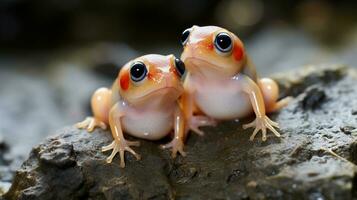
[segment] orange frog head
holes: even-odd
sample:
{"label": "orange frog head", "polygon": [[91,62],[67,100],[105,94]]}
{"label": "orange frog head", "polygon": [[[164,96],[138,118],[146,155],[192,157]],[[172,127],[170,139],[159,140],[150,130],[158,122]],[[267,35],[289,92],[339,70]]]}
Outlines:
{"label": "orange frog head", "polygon": [[154,54],[150,54],[135,59],[125,64],[119,73],[117,81],[120,95],[123,99],[132,104],[143,104],[153,102],[153,101],[168,102],[176,101],[183,92],[183,88],[181,80],[185,73],[185,66],[183,62],[172,55],[165,56]]}
{"label": "orange frog head", "polygon": [[244,64],[246,59],[245,58],[244,46],[240,39],[235,35],[227,30],[216,26],[206,26],[202,27],[194,26],[182,32],[181,40],[184,50],[181,56],[182,61],[185,63],[189,72],[199,74],[210,77],[211,76],[217,77],[218,75],[231,77],[239,72]]}

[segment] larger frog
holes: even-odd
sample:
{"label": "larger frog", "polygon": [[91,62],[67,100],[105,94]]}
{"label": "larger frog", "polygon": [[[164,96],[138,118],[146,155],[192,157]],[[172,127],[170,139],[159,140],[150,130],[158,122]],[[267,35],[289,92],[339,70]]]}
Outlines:
{"label": "larger frog", "polygon": [[[201,135],[203,132],[197,128],[200,126],[214,124],[216,120],[238,119],[246,117],[254,113],[256,117],[253,122],[243,125],[244,129],[252,127],[255,128],[250,138],[252,141],[260,129],[262,132],[262,141],[266,140],[267,129],[271,130],[277,137],[281,137],[279,133],[274,127],[278,127],[278,123],[274,122],[267,116],[267,112],[273,112],[280,109],[288,103],[291,98],[289,97],[278,101],[279,89],[277,83],[271,79],[267,78],[258,79],[256,70],[245,50],[242,41],[234,34],[226,29],[215,26],[193,26],[182,33],[181,40],[184,50],[181,56],[181,60],[185,63],[188,72],[184,83],[184,87],[186,92],[183,99],[183,103],[190,128]],[[195,107],[201,112],[208,117],[194,115]]]}

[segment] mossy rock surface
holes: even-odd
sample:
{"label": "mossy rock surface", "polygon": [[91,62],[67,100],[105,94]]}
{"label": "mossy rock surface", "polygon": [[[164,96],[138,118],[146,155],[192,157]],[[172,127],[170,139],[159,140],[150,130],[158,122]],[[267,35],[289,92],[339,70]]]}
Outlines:
{"label": "mossy rock surface", "polygon": [[74,127],[65,127],[33,149],[29,157],[17,172],[12,186],[4,198],[9,199],[352,199],[357,197],[356,180],[355,176],[357,159],[357,77],[355,71],[342,66],[332,66],[317,68],[306,68],[296,72],[274,76],[281,86],[283,96],[291,95],[296,98],[285,108],[269,117],[280,123],[281,139],[269,133],[267,142],[262,142],[260,134],[252,143],[249,139],[252,129],[242,130],[242,124],[252,120],[254,118],[224,122],[215,127],[202,128],[206,133],[203,138],[191,133],[186,145],[187,156],[171,159],[169,151],[159,149],[158,145],[165,141],[141,141],[141,146],[135,149],[143,157],[139,162],[130,154],[126,154],[126,168],[120,168],[118,155],[110,165],[105,160],[109,153],[100,151],[101,147],[111,142],[110,131],[97,130],[90,134]]}

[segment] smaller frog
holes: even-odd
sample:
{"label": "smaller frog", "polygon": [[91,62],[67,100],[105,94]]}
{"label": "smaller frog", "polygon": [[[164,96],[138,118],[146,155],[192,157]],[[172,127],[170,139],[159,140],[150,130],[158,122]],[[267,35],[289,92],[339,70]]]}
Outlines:
{"label": "smaller frog", "polygon": [[[278,110],[284,106],[290,101],[290,97],[278,101],[279,89],[275,81],[268,78],[259,79],[256,74],[256,70],[245,50],[242,41],[234,34],[225,29],[215,26],[193,26],[182,33],[181,40],[184,50],[181,56],[182,61],[186,64],[188,72],[184,83],[185,93],[182,98],[185,116],[188,120],[188,127],[202,136],[203,132],[197,128],[203,125],[214,125],[216,120],[239,119],[243,118],[255,113],[256,118],[253,122],[243,125],[244,129],[252,127],[255,128],[250,138],[251,141],[261,129],[262,133],[262,140],[265,141],[267,129],[271,130],[277,137],[281,137],[279,133],[274,127],[278,127],[279,124],[269,119],[266,113]],[[196,106],[205,116],[194,116]]]}
{"label": "smaller frog", "polygon": [[170,143],[160,146],[163,148],[172,148],[172,156],[175,157],[178,152],[185,157],[184,146],[184,136],[185,122],[182,110],[177,100],[183,92],[183,88],[181,79],[185,73],[185,65],[181,60],[171,55],[166,56],[150,54],[135,59],[127,63],[120,71],[118,77],[114,82],[111,89],[103,88],[96,90],[91,99],[91,105],[94,116],[86,118],[84,121],[77,124],[77,128],[84,128],[91,133],[95,127],[100,127],[104,130],[109,125],[114,139],[112,143],[102,148],[102,151],[112,150],[111,155],[107,158],[107,162],[111,163],[115,155],[119,152],[120,158],[120,166],[125,168],[124,153],[126,151],[132,153],[139,161],[140,157],[130,146],[139,146],[139,141],[129,141],[124,138],[124,132],[136,137],[149,140],[157,140],[166,136],[174,129],[174,137]]}

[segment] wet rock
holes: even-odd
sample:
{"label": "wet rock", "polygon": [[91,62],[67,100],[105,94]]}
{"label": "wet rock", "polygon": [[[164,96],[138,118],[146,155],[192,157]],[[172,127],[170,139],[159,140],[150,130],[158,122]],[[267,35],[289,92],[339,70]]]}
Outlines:
{"label": "wet rock", "polygon": [[68,143],[62,143],[58,140],[54,140],[47,146],[42,147],[42,148],[39,153],[39,158],[42,164],[55,166],[61,168],[66,168],[75,164],[75,160],[74,156],[73,145]]}
{"label": "wet rock", "polygon": [[[309,69],[294,73],[290,76],[276,77],[282,87],[282,95],[292,95],[296,98],[285,108],[270,117],[280,123],[281,138],[277,138],[270,134],[267,141],[263,143],[259,137],[252,142],[248,140],[252,130],[242,130],[241,123],[251,122],[252,118],[239,121],[226,121],[215,127],[204,127],[206,134],[203,138],[193,134],[188,138],[186,148],[187,156],[171,159],[169,152],[157,148],[160,142],[141,141],[141,146],[135,149],[143,158],[138,162],[131,154],[126,154],[126,168],[120,169],[118,155],[110,165],[104,162],[109,153],[102,153],[99,148],[112,142],[109,131],[96,130],[91,134],[73,127],[67,127],[60,130],[53,136],[34,148],[29,157],[17,172],[12,186],[4,198],[9,199],[174,199],[351,199],[356,198],[356,138],[355,134],[346,134],[340,127],[357,126],[356,118],[351,116],[351,109],[357,107],[357,77],[355,72],[344,67],[337,66],[315,70]],[[308,109],[303,109],[301,104],[304,100],[311,103],[306,103]],[[325,94],[329,101],[321,101],[321,94]],[[314,98],[314,89],[319,94],[318,98]],[[311,85],[319,87],[311,90]]]}

